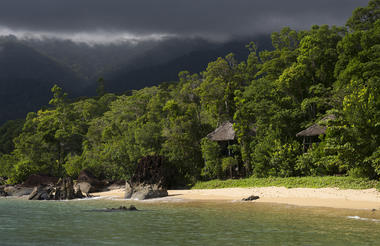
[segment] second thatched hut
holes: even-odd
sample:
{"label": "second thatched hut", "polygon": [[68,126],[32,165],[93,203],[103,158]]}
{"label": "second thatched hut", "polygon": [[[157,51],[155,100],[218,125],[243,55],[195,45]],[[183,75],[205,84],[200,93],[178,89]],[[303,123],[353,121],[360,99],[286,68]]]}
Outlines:
{"label": "second thatched hut", "polygon": [[325,134],[327,128],[328,127],[324,125],[327,121],[331,120],[335,120],[337,118],[333,115],[328,115],[320,120],[318,123],[314,124],[302,131],[296,134],[297,137],[303,137],[303,151],[305,152],[311,147],[313,143],[318,143],[319,141],[319,136]]}

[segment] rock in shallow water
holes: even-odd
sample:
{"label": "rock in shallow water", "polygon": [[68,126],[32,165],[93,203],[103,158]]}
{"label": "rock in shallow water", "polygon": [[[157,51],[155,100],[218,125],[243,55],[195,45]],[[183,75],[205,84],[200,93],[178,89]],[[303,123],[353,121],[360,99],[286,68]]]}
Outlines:
{"label": "rock in shallow water", "polygon": [[101,209],[85,210],[88,212],[115,212],[132,211],[140,211],[133,205],[128,206],[130,207],[122,206],[118,207],[120,208],[111,208]]}
{"label": "rock in shallow water", "polygon": [[138,209],[133,205],[128,206],[130,207],[120,206],[119,208],[115,208],[107,209],[107,211],[138,211]]}

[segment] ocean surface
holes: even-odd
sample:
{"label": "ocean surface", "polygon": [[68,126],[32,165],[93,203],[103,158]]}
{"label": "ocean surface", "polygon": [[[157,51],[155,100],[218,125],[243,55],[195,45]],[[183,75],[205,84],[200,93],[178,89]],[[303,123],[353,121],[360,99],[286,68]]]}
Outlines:
{"label": "ocean surface", "polygon": [[[141,202],[121,200],[97,199],[66,201],[30,201],[18,199],[0,198],[0,245],[50,245],[165,245],[346,245],[380,245],[380,211],[345,210],[322,208],[313,208],[249,202],[186,202],[182,201],[170,202],[159,200],[155,202]],[[140,211],[103,212],[105,208],[113,208],[134,204]]]}

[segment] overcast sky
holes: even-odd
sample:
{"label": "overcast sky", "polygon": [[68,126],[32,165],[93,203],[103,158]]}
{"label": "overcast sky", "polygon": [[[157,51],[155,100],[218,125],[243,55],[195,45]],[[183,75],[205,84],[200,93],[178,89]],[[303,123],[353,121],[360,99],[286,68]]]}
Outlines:
{"label": "overcast sky", "polygon": [[250,36],[260,33],[268,33],[286,26],[298,29],[307,29],[314,24],[343,25],[354,9],[368,4],[368,0],[133,0],[0,0],[0,35],[12,34],[21,37],[53,37],[75,41],[112,42],[119,40],[142,40],[159,39],[172,36],[187,37],[197,36],[213,40],[224,40],[236,36]]}

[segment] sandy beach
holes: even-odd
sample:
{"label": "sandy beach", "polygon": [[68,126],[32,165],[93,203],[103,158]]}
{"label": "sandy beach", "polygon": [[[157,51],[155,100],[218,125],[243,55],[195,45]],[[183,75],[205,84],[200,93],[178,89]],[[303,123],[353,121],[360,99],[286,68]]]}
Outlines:
{"label": "sandy beach", "polygon": [[[235,188],[213,189],[176,190],[168,190],[169,196],[165,198],[165,201],[176,201],[180,200],[189,201],[236,201],[253,195],[261,197],[253,202],[262,203],[277,203],[301,206],[327,207],[334,208],[357,209],[373,209],[380,210],[380,193],[376,189],[356,190],[351,189],[343,190],[335,188],[322,188],[318,189],[306,188],[294,188],[288,189],[284,187],[262,187],[258,188]],[[91,194],[94,196],[105,197],[123,198],[124,194],[123,188],[109,191],[96,193]]]}

